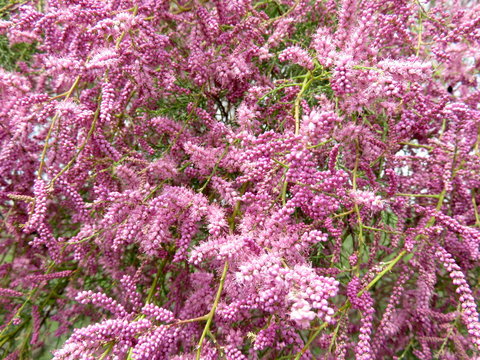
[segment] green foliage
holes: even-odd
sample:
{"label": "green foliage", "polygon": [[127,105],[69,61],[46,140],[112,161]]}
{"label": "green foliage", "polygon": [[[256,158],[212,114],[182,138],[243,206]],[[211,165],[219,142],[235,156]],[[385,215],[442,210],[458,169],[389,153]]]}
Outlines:
{"label": "green foliage", "polygon": [[[18,62],[24,61],[28,62],[36,51],[36,44],[24,43],[19,43],[11,45],[6,35],[0,35],[0,67],[8,71],[14,71]],[[19,3],[16,1],[0,0],[0,19],[5,20],[9,18],[12,4]]]}
{"label": "green foliage", "polygon": [[5,35],[0,35],[0,67],[6,70],[10,71],[14,71],[18,62],[23,61],[29,61],[33,55],[36,51],[36,44],[21,43],[15,44],[11,47],[8,40]]}

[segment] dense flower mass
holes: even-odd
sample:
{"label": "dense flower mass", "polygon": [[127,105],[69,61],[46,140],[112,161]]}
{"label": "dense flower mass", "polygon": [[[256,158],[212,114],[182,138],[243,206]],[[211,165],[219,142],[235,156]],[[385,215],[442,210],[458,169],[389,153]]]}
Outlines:
{"label": "dense flower mass", "polygon": [[213,359],[478,359],[480,355],[480,322],[477,305],[480,294],[480,6],[476,1],[374,0],[29,0],[0,2],[0,357],[8,359]]}

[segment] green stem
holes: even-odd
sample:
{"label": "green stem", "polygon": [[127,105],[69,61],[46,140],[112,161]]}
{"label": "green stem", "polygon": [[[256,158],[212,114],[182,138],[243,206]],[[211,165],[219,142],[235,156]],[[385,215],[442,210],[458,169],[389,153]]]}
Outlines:
{"label": "green stem", "polygon": [[283,177],[284,180],[283,180],[281,192],[281,197],[282,205],[285,206],[286,204],[286,194],[288,185],[287,176],[288,169],[285,169],[285,171]]}
{"label": "green stem", "polygon": [[448,332],[438,352],[436,357],[439,358],[440,358],[448,341],[453,333],[461,317],[460,315],[461,307],[460,303],[457,307],[457,311],[459,314],[455,319],[454,322]]}
{"label": "green stem", "polygon": [[[359,240],[358,249],[359,255],[359,259],[361,259],[364,245],[363,226],[363,222],[361,216],[359,207],[357,203],[355,203],[354,206],[354,210],[357,216],[357,220],[359,225],[358,240]],[[358,170],[360,157],[358,139],[356,142],[356,158],[353,173],[352,186],[354,191],[357,190],[357,184]]]}
{"label": "green stem", "polygon": [[71,168],[75,162],[86,146],[94,131],[96,126],[100,111],[100,106],[99,104],[96,111],[90,128],[82,144],[81,144],[73,158],[70,161],[64,168],[60,170],[50,182],[49,187],[53,188],[55,182],[60,176]]}
{"label": "green stem", "polygon": [[[239,200],[238,200],[235,205],[231,216],[229,219],[229,223],[230,231],[233,233],[235,229],[235,221],[237,217],[240,212],[241,201]],[[242,185],[239,192],[241,196],[242,195],[244,194],[247,188],[249,183],[245,181]]]}
{"label": "green stem", "polygon": [[346,312],[343,312],[333,333],[332,340],[331,340],[328,352],[331,353],[332,353],[333,347],[335,342],[338,335],[339,330],[342,323],[342,320],[346,314]]}
{"label": "green stem", "polygon": [[295,100],[294,107],[295,129],[295,135],[299,135],[300,123],[300,103],[303,95],[313,80],[313,77],[311,72],[309,71],[303,82],[302,87]]}
{"label": "green stem", "polygon": [[[315,339],[329,324],[328,322],[323,322],[310,337],[307,342],[304,346],[296,355],[294,360],[299,360],[303,354],[307,351],[311,344]],[[340,308],[334,316],[336,316],[341,313],[349,309],[350,305],[349,301],[347,300],[345,304]]]}
{"label": "green stem", "polygon": [[108,354],[112,351],[114,344],[114,342],[112,341],[108,344],[107,348],[102,354],[99,359],[100,360],[101,360],[105,359]]}
{"label": "green stem", "polygon": [[424,148],[429,150],[433,150],[433,147],[431,146],[426,145],[418,144],[407,142],[400,142],[401,145],[412,146],[410,147]]}
{"label": "green stem", "polygon": [[[127,32],[125,31],[124,30],[118,39],[117,39],[115,47],[117,51],[120,47],[120,45],[125,36]],[[133,9],[133,16],[135,17],[137,15],[138,11],[138,7],[136,4]]]}
{"label": "green stem", "polygon": [[167,262],[167,259],[165,259],[161,264],[159,268],[152,284],[149,290],[149,292],[146,299],[146,304],[150,303],[155,293],[158,282],[159,279],[162,274]]}
{"label": "green stem", "polygon": [[[15,314],[9,322],[5,325],[3,329],[0,333],[0,338],[1,338],[9,327],[13,322],[13,319],[19,317],[21,313],[26,306],[33,298],[36,294],[39,291],[40,287],[35,287],[30,293],[27,298],[16,312]],[[45,274],[50,274],[53,269],[56,263],[52,262],[49,266]]]}
{"label": "green stem", "polygon": [[227,144],[224,151],[223,152],[217,162],[216,162],[212,171],[201,188],[197,191],[200,193],[202,193],[205,189],[208,184],[211,180],[211,179],[215,174],[217,170],[220,163],[227,154],[229,149],[230,144]]}
{"label": "green stem", "polygon": [[300,0],[296,0],[292,7],[288,9],[285,13],[274,18],[270,19],[267,21],[267,25],[269,25],[275,22],[276,21],[288,16],[289,15],[293,12],[300,2]]}
{"label": "green stem", "polygon": [[206,336],[210,329],[211,324],[213,320],[214,315],[220,299],[229,266],[228,261],[226,261],[224,266],[216,296],[212,307],[210,311],[207,316],[207,321],[200,339],[197,347],[198,347],[196,356],[196,360],[200,360],[201,356],[201,352],[204,340]]}
{"label": "green stem", "polygon": [[269,96],[285,88],[295,86],[300,86],[303,84],[301,83],[291,83],[287,84],[283,84],[279,86],[268,92],[257,100],[257,103],[261,102],[263,100]]}
{"label": "green stem", "polygon": [[437,194],[414,194],[402,193],[398,193],[394,195],[396,196],[411,197],[421,197],[434,198],[438,198],[441,196]]}
{"label": "green stem", "polygon": [[364,66],[358,65],[354,66],[351,68],[358,70],[371,70],[376,71],[382,73],[383,73],[383,70],[373,67]]}
{"label": "green stem", "polygon": [[474,190],[472,192],[472,202],[474,210],[475,217],[476,221],[475,222],[475,226],[480,226],[480,216],[478,211],[478,207],[476,201],[476,194]]}
{"label": "green stem", "polygon": [[335,140],[332,138],[328,140],[321,143],[315,145],[307,146],[307,149],[315,149],[315,148],[323,146]]}
{"label": "green stem", "polygon": [[[44,166],[45,166],[45,159],[49,141],[54,128],[60,116],[60,112],[57,111],[52,120],[52,122],[47,134],[41,156],[40,161],[40,163],[37,175],[38,179],[41,179]],[[77,87],[81,77],[79,76],[78,75],[71,87],[65,94],[65,100],[68,100],[71,95],[75,89]]]}
{"label": "green stem", "polygon": [[404,234],[400,232],[387,230],[379,228],[372,227],[364,225],[363,224],[363,228],[366,229],[379,232],[383,232],[391,234],[397,234],[399,235]]}
{"label": "green stem", "polygon": [[328,326],[328,323],[324,322],[310,337],[305,345],[300,352],[298,352],[295,358],[295,360],[299,360],[303,354],[307,351],[311,344],[314,340],[320,333],[320,332]]}
{"label": "green stem", "polygon": [[345,216],[351,214],[355,211],[355,209],[351,209],[351,210],[338,214],[334,215],[333,218],[336,218]]}
{"label": "green stem", "polygon": [[367,291],[372,287],[388,272],[408,253],[405,249],[398,254],[396,258],[391,261],[386,268],[379,273],[377,275],[370,283],[357,294],[358,297],[362,295],[365,291]]}

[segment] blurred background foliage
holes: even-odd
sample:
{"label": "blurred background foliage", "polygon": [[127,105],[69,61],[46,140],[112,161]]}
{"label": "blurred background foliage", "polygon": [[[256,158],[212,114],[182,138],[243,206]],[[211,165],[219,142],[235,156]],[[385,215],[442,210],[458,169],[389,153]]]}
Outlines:
{"label": "blurred background foliage", "polygon": [[[11,45],[6,35],[0,33],[0,67],[8,71],[12,71],[16,70],[18,62],[23,61],[29,61],[36,50],[36,44],[20,43]],[[0,0],[0,20],[8,20],[11,12],[19,5],[20,5],[26,1]]]}

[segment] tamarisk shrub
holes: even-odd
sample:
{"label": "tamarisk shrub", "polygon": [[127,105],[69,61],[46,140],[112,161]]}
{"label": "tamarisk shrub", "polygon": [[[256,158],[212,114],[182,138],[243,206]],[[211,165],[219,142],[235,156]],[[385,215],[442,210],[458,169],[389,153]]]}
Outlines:
{"label": "tamarisk shrub", "polygon": [[480,45],[480,7],[476,1],[238,0],[26,0],[1,3],[0,35],[5,53],[0,71],[0,207],[1,211],[0,274],[0,357],[11,359],[331,359],[474,359],[479,356],[480,326],[477,306],[480,252],[480,91],[478,80]]}

